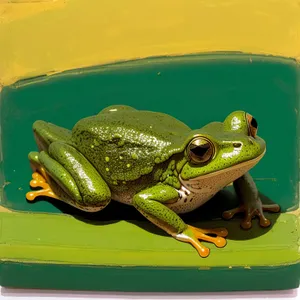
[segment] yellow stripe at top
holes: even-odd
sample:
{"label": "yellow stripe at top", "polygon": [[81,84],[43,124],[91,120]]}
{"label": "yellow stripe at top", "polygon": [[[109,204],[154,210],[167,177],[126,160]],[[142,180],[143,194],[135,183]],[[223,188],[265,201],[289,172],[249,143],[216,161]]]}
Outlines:
{"label": "yellow stripe at top", "polygon": [[239,51],[258,54],[267,54],[287,57],[300,58],[300,2],[295,0],[242,0],[154,0],[148,1],[132,0],[56,0],[10,1],[0,0],[0,84],[5,85],[11,84],[21,78],[62,71],[70,69],[109,63],[112,62],[152,56],[185,54],[215,51]]}

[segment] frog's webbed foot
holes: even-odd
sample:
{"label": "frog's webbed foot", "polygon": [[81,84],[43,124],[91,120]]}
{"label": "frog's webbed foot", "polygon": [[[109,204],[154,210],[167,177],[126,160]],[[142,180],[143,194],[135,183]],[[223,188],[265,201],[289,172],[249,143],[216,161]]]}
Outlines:
{"label": "frog's webbed foot", "polygon": [[271,212],[275,212],[275,213],[280,211],[280,206],[276,204],[262,204],[257,187],[253,179],[248,172],[241,177],[236,180],[233,184],[237,195],[240,200],[241,204],[237,207],[233,209],[223,212],[223,218],[228,220],[234,217],[238,213],[243,212],[245,215],[241,224],[242,229],[250,229],[252,226],[252,219],[258,216],[260,226],[265,228],[271,226],[271,221],[264,216],[264,211]]}
{"label": "frog's webbed foot", "polygon": [[46,180],[40,173],[36,172],[35,171],[32,175],[32,180],[30,181],[30,185],[33,189],[34,188],[40,187],[41,189],[34,191],[28,192],[26,195],[27,200],[30,201],[34,201],[36,197],[41,196],[45,196],[57,199],[59,199],[57,195],[53,192]]}
{"label": "frog's webbed foot", "polygon": [[259,223],[261,227],[268,227],[271,225],[271,221],[264,216],[264,211],[269,212],[279,212],[280,210],[280,206],[276,204],[265,204],[260,205],[260,203],[257,203],[257,205],[251,206],[246,207],[244,204],[240,206],[230,210],[223,212],[223,218],[227,220],[231,219],[238,213],[244,212],[245,216],[242,222],[241,223],[241,227],[244,229],[250,229],[252,226],[252,219],[257,216],[259,219]]}
{"label": "frog's webbed foot", "polygon": [[[189,243],[195,247],[201,257],[206,257],[208,256],[210,252],[209,248],[208,248],[201,244],[199,240],[201,240],[213,243],[216,246],[220,248],[225,246],[227,242],[225,238],[228,234],[228,233],[227,229],[223,228],[205,229],[201,229],[188,225],[187,229],[182,232],[183,233],[177,234],[174,237],[178,240]],[[213,235],[215,236],[210,236]]]}

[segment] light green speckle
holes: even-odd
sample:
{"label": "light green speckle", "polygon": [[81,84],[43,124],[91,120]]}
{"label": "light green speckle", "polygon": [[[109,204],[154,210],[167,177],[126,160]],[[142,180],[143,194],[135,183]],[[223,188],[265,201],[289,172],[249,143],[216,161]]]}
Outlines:
{"label": "light green speckle", "polygon": [[117,181],[113,181],[114,186],[115,185],[118,185]]}
{"label": "light green speckle", "polygon": [[109,172],[109,168],[106,168],[106,171]]}
{"label": "light green speckle", "polygon": [[113,138],[117,138],[118,139],[122,138],[122,135],[117,133],[113,135]]}
{"label": "light green speckle", "polygon": [[105,157],[105,161],[108,162],[109,162],[110,158],[109,157]]}
{"label": "light green speckle", "polygon": [[123,158],[123,156],[119,156],[120,160],[124,159]]}
{"label": "light green speckle", "polygon": [[119,145],[120,147],[124,145],[125,144],[124,140],[120,139],[118,143],[118,147]]}
{"label": "light green speckle", "polygon": [[131,157],[133,158],[131,159],[137,159],[138,157],[136,153],[132,153]]}
{"label": "light green speckle", "polygon": [[128,164],[126,165],[128,169],[129,168],[131,167],[131,164]]}
{"label": "light green speckle", "polygon": [[90,146],[93,150],[94,146],[94,145],[90,145]]}
{"label": "light green speckle", "polygon": [[94,138],[94,142],[95,146],[99,146],[100,145],[98,141],[95,139]]}
{"label": "light green speckle", "polygon": [[125,185],[126,183],[126,181],[121,182]]}

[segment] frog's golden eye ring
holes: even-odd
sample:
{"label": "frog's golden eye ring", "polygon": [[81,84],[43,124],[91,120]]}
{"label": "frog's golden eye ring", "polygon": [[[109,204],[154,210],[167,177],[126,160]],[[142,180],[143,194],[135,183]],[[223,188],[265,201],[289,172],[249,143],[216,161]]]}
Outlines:
{"label": "frog's golden eye ring", "polygon": [[214,145],[209,139],[202,137],[195,137],[189,144],[187,148],[187,154],[189,158],[192,162],[196,164],[200,164],[205,163],[212,159],[213,155],[214,157],[215,149]]}
{"label": "frog's golden eye ring", "polygon": [[248,124],[248,129],[249,135],[255,138],[257,134],[258,128],[258,124],[255,118],[251,115],[247,113],[246,116]]}

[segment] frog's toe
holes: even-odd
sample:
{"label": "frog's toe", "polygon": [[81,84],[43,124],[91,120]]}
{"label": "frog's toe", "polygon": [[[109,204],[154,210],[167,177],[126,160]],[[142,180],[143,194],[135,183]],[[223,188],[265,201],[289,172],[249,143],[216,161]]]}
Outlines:
{"label": "frog's toe", "polygon": [[[192,227],[195,235],[198,239],[205,241],[210,242],[214,244],[218,247],[224,247],[226,244],[227,243],[225,238],[228,234],[228,233],[227,229],[223,228],[205,229],[201,229],[194,227]],[[213,235],[215,236],[210,236]]]}
{"label": "frog's toe", "polygon": [[280,206],[277,204],[263,204],[262,207],[263,211],[272,212],[276,213],[280,212]]}
{"label": "frog's toe", "polygon": [[[228,233],[227,229],[223,228],[206,229],[202,229],[198,228],[188,225],[188,228],[180,234],[178,234],[175,236],[178,240],[192,244],[198,252],[201,257],[206,257],[208,256],[210,252],[209,248],[206,247],[199,242],[199,240],[210,242],[217,246],[218,247],[224,247],[227,243],[225,238],[228,234]],[[210,235],[215,235],[214,237]]]}
{"label": "frog's toe", "polygon": [[[227,237],[228,235],[228,230],[225,228],[213,228],[211,229],[202,229],[201,228],[201,232],[205,234],[215,235],[221,237]],[[196,230],[200,230],[200,229],[196,228]]]}
{"label": "frog's toe", "polygon": [[46,196],[59,199],[58,198],[52,190],[46,181],[46,180],[40,173],[36,172],[35,171],[32,175],[32,180],[30,181],[30,185],[33,189],[34,188],[40,187],[41,189],[35,191],[31,191],[26,194],[26,197],[28,201],[34,201],[36,197],[41,196]]}
{"label": "frog's toe", "polygon": [[229,220],[231,219],[238,213],[245,211],[245,210],[244,206],[241,206],[234,208],[230,210],[224,211],[222,215],[224,219]]}
{"label": "frog's toe", "polygon": [[189,228],[182,233],[176,235],[175,238],[180,241],[190,243],[197,251],[200,256],[204,258],[208,256],[211,250],[200,243],[196,236],[195,236],[190,232],[188,232]]}
{"label": "frog's toe", "polygon": [[261,227],[268,227],[271,225],[271,221],[265,217],[263,212],[265,211],[270,212],[279,212],[280,210],[280,206],[276,204],[270,204],[266,205],[261,205],[261,207],[247,208],[243,205],[240,206],[236,208],[223,212],[223,218],[228,220],[234,217],[234,215],[238,213],[243,212],[245,213],[245,217],[241,223],[241,227],[244,229],[250,229],[252,226],[252,219],[256,217],[256,215],[259,219],[259,223]]}
{"label": "frog's toe", "polygon": [[271,225],[271,221],[265,217],[263,212],[265,211],[268,212],[272,212],[276,213],[280,212],[280,206],[276,204],[264,204],[266,205],[262,205],[260,209],[256,209],[251,217],[258,216],[259,220],[259,223],[261,227],[268,227]]}

